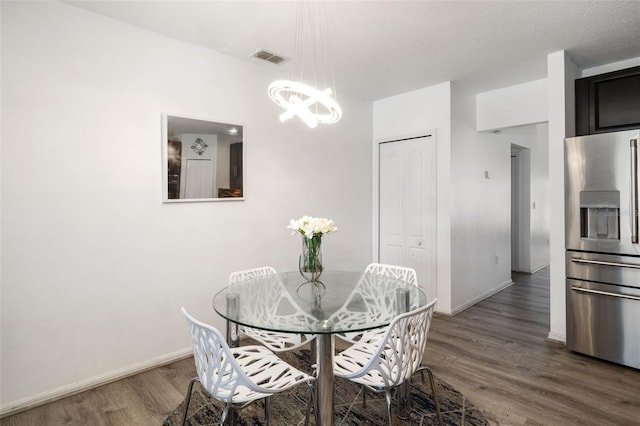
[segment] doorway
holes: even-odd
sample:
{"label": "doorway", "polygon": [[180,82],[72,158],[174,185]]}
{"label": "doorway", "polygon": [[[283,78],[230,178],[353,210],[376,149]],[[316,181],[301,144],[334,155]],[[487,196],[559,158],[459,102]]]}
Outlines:
{"label": "doorway", "polygon": [[529,272],[531,269],[530,242],[530,212],[529,208],[530,202],[531,175],[530,154],[530,149],[515,144],[511,144],[511,270],[517,272]]}

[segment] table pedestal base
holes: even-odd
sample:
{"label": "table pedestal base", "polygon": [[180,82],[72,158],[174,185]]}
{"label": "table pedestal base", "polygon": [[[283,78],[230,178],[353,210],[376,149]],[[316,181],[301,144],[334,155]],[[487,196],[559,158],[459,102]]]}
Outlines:
{"label": "table pedestal base", "polygon": [[317,369],[315,405],[316,426],[332,426],[334,414],[334,384],[333,365],[334,337],[330,334],[319,334],[316,338],[316,363]]}

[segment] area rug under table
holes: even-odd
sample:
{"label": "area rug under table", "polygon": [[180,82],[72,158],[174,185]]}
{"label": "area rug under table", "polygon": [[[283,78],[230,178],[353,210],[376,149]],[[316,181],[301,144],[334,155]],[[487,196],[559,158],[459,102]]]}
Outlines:
{"label": "area rug under table", "polygon": [[[362,388],[344,379],[335,378],[335,411],[334,424],[338,426],[363,425],[387,425],[385,395],[367,391],[366,408],[362,408]],[[471,405],[462,394],[446,383],[436,378],[436,386],[444,425],[489,425],[482,413]],[[308,386],[303,384],[291,390],[271,397],[271,425],[279,426],[304,425],[307,402],[310,395]],[[411,402],[412,412],[409,420],[400,420],[395,415],[395,397],[392,409],[393,424],[401,426],[410,425],[438,425],[438,420],[426,371],[424,384],[418,372],[413,378],[411,388]],[[194,426],[215,425],[219,424],[224,404],[208,396],[204,390],[196,382],[188,410],[187,425]],[[264,406],[262,402],[257,402],[238,412],[237,425],[250,426],[266,424],[264,416]],[[309,350],[287,352],[281,355],[283,359],[300,369],[309,372]],[[168,415],[162,426],[170,426],[181,425],[184,401]],[[314,424],[313,414],[309,424]]]}

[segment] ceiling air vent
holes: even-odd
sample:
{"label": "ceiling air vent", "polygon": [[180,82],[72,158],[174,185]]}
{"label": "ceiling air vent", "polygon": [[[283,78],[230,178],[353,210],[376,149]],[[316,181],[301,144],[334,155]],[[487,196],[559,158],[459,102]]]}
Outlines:
{"label": "ceiling air vent", "polygon": [[265,50],[260,50],[252,55],[252,56],[272,63],[277,64],[281,63],[286,59],[282,57],[272,53]]}

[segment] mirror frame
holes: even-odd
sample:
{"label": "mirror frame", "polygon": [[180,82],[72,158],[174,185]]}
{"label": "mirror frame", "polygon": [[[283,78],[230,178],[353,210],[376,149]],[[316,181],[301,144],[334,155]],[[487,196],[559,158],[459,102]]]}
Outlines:
{"label": "mirror frame", "polygon": [[[162,113],[162,189],[163,203],[207,202],[228,201],[244,201],[246,197],[246,153],[245,145],[246,139],[246,126],[238,123],[232,124],[220,121],[199,117],[168,113]],[[241,162],[242,160],[242,196],[238,197],[232,197],[190,198],[181,198],[177,199],[169,198],[169,138],[171,134],[169,127],[169,117],[190,120],[208,122],[215,126],[235,127],[241,129],[242,155]]]}

